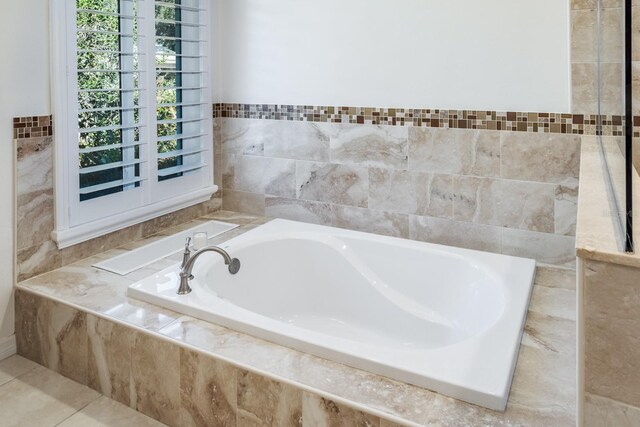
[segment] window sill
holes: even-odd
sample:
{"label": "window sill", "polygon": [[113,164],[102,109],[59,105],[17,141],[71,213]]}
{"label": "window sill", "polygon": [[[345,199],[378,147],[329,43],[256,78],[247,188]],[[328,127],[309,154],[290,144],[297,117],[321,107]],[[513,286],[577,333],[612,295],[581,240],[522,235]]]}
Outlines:
{"label": "window sill", "polygon": [[52,239],[57,245],[59,249],[63,249],[143,222],[150,220],[169,213],[205,202],[211,199],[212,195],[219,189],[215,185],[201,190],[143,207],[89,223],[62,230],[54,230],[51,235]]}

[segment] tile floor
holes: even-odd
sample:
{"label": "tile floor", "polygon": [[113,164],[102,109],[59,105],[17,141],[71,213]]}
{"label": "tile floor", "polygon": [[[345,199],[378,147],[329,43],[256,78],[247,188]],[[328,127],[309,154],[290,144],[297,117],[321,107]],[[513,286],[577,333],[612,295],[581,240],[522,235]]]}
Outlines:
{"label": "tile floor", "polygon": [[0,425],[7,427],[19,426],[38,427],[58,426],[65,427],[128,427],[165,426],[160,423],[106,397],[87,387],[77,383],[20,356],[14,355],[0,362]]}

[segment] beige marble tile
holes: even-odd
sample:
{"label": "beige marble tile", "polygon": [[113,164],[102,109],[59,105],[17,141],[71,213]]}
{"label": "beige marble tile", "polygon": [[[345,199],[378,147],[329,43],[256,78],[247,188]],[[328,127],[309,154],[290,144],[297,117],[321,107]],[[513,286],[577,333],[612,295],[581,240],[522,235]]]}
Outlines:
{"label": "beige marble tile", "polygon": [[180,391],[181,397],[180,426],[232,426],[236,424],[237,401],[237,369],[225,362],[219,361],[187,349],[180,349]]}
{"label": "beige marble tile", "polygon": [[255,156],[232,155],[226,154],[222,160],[223,168],[223,188],[233,190],[261,194],[267,194],[291,198],[295,196],[296,172],[296,164],[295,160],[270,158]]}
{"label": "beige marble tile", "polygon": [[56,425],[99,397],[99,393],[92,390],[43,367],[39,366],[16,379],[0,387],[0,412],[3,426],[52,426]]}
{"label": "beige marble tile", "polygon": [[547,286],[535,286],[532,293],[529,310],[533,312],[568,320],[575,321],[576,317],[575,291],[570,289],[546,287]]}
{"label": "beige marble tile", "polygon": [[[568,355],[567,359],[575,360],[576,350],[576,324],[574,320],[570,320],[539,313],[535,311],[528,311],[524,332],[522,339],[522,345],[538,349],[542,351],[547,351],[551,354],[555,354]],[[575,299],[572,304],[575,305]]]}
{"label": "beige marble tile", "polygon": [[53,150],[54,144],[52,136],[15,140],[16,148],[16,196],[37,192],[48,191],[53,189]]}
{"label": "beige marble tile", "polygon": [[367,414],[310,393],[304,392],[302,398],[303,427],[380,427],[380,419],[374,415]]}
{"label": "beige marble tile", "polygon": [[17,354],[0,361],[0,386],[38,367],[37,364]]}
{"label": "beige marble tile", "polygon": [[160,331],[162,335],[180,342],[186,343],[200,349],[208,351],[212,355],[255,367],[261,370],[269,370],[279,364],[281,360],[289,355],[293,350],[211,323],[185,316]]}
{"label": "beige marble tile", "polygon": [[337,129],[338,125],[327,123],[321,123],[290,121],[263,120],[262,136],[264,143],[264,155],[269,157],[326,162],[330,160],[330,140],[331,136]]}
{"label": "beige marble tile", "polygon": [[572,269],[559,268],[543,266],[538,266],[536,270],[535,284],[539,286],[544,286],[552,288],[560,288],[572,290],[576,290],[576,271]]}
{"label": "beige marble tile", "polygon": [[297,198],[307,200],[361,207],[368,207],[368,169],[360,166],[305,162],[298,161],[296,165],[296,178]]}
{"label": "beige marble tile", "polygon": [[264,149],[264,137],[263,128],[265,124],[265,120],[236,119],[234,118],[218,118],[215,120],[220,142],[221,154],[226,153],[252,155],[263,155]]}
{"label": "beige marble tile", "polygon": [[[197,205],[193,206],[170,213],[143,223],[141,229],[141,237],[149,236],[197,219],[205,215],[204,206],[202,203]],[[120,239],[121,244],[131,240]]]}
{"label": "beige marble tile", "polygon": [[23,249],[17,251],[17,278],[18,282],[34,277],[38,275],[58,268],[62,266],[62,257],[56,245],[53,241],[47,240],[44,243]]}
{"label": "beige marble tile", "polygon": [[369,173],[369,208],[384,211],[398,212],[407,214],[424,215],[445,218],[451,218],[453,214],[453,179],[451,175],[432,174],[423,172],[404,171],[378,168],[370,168]]}
{"label": "beige marble tile", "polygon": [[223,202],[222,206],[224,210],[235,211],[253,215],[265,215],[265,194],[259,194],[236,191],[225,189],[223,192]]}
{"label": "beige marble tile", "polygon": [[640,330],[640,290],[639,284],[640,269],[592,261],[587,261],[585,267],[584,300],[585,348],[585,387],[586,391],[631,405],[640,407],[640,358],[640,341],[635,331]]}
{"label": "beige marble tile", "polygon": [[54,227],[54,210],[53,189],[48,190],[17,195],[16,210],[16,248],[19,250],[41,244],[49,240]]}
{"label": "beige marble tile", "polygon": [[484,251],[501,253],[502,247],[502,229],[497,227],[430,217],[411,216],[410,221],[410,239],[450,246]]}
{"label": "beige marble tile", "polygon": [[82,384],[87,384],[87,342],[86,313],[53,301],[18,289],[16,293],[16,333],[18,354],[29,359]]}
{"label": "beige marble tile", "polygon": [[133,341],[131,363],[131,407],[144,414],[163,423],[174,426],[179,424],[180,412],[180,358],[179,347],[158,338],[142,333],[136,333]]}
{"label": "beige marble tile", "polygon": [[[139,240],[142,236],[142,225],[135,225],[118,231],[60,250],[60,254],[62,258],[62,265],[68,265],[96,254],[115,248],[132,241]],[[152,220],[154,223],[156,220]]]}
{"label": "beige marble tile", "polygon": [[[576,408],[576,380],[575,359],[561,354],[557,354],[541,349],[525,346],[521,346],[515,373],[509,398],[509,405],[519,405],[530,408],[544,408],[559,417],[563,417],[569,415],[570,419],[575,418]],[[569,338],[575,342],[575,338]]]}
{"label": "beige marble tile", "polygon": [[555,186],[551,184],[496,179],[455,176],[453,181],[454,203],[454,220],[513,228],[518,229],[551,233],[554,232],[554,218]]}
{"label": "beige marble tile", "polygon": [[87,315],[88,342],[88,385],[95,390],[116,401],[127,405],[131,404],[130,388],[131,384],[131,351],[134,334],[133,330],[107,320],[102,319],[92,315]]}
{"label": "beige marble tile", "polygon": [[252,223],[263,218],[264,217],[237,212],[231,211],[221,210],[214,213],[207,215],[206,218],[214,219],[222,222],[226,222],[236,224],[240,226],[247,225]]}
{"label": "beige marble tile", "polygon": [[408,164],[408,127],[390,126],[356,125],[346,124],[338,127],[338,133],[331,137],[331,162],[336,163],[354,164],[360,166],[383,167],[406,169]]}
{"label": "beige marble tile", "polygon": [[640,408],[631,406],[609,399],[592,394],[586,393],[585,397],[584,418],[584,427],[591,427],[613,426],[617,427],[632,427],[640,425]]}
{"label": "beige marble tile", "polygon": [[281,427],[302,426],[302,392],[288,385],[271,380],[265,377],[242,370],[239,370],[238,378],[237,401],[239,418],[237,423],[238,427],[251,425]]}
{"label": "beige marble tile", "polygon": [[331,225],[332,219],[331,204],[295,199],[290,199],[277,197],[267,196],[265,202],[265,215],[269,217],[286,219],[322,225]]}
{"label": "beige marble tile", "polygon": [[409,238],[409,215],[397,213],[388,212],[337,205],[332,205],[333,225],[335,227],[396,237]]}
{"label": "beige marble tile", "polygon": [[503,253],[508,255],[536,259],[539,263],[563,266],[573,268],[575,265],[576,254],[575,245],[575,238],[568,236],[560,236],[552,234],[532,232],[505,228],[503,231]]}
{"label": "beige marble tile", "polygon": [[571,236],[575,236],[577,219],[578,188],[578,184],[577,180],[570,180],[565,183],[556,186],[554,224],[555,222],[555,234]]}
{"label": "beige marble tile", "polygon": [[509,132],[501,132],[501,178],[529,181],[544,182],[559,184],[563,183],[572,178],[577,179],[579,175],[580,163],[580,151],[581,137],[577,135],[564,135],[541,133]]}
{"label": "beige marble tile", "polygon": [[103,396],[94,401],[58,425],[60,427],[129,427],[133,426],[140,427],[160,427],[165,425],[130,408]]}
{"label": "beige marble tile", "polygon": [[442,129],[410,128],[409,133],[409,169],[434,173],[472,175],[490,177],[499,176],[500,170],[500,133],[491,131],[481,131],[454,129]]}

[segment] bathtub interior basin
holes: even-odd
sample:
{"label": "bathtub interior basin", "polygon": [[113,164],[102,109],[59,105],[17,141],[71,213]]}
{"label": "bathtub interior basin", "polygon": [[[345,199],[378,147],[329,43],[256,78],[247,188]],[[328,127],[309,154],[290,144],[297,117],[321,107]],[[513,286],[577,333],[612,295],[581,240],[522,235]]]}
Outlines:
{"label": "bathtub interior basin", "polygon": [[176,295],[179,265],[171,267],[130,286],[129,296],[212,322],[289,347],[425,388],[496,410],[505,409],[535,272],[535,261],[283,220],[274,220],[220,245],[243,264],[238,274],[231,276],[218,253],[203,254],[196,262],[191,282],[192,292],[187,295]]}

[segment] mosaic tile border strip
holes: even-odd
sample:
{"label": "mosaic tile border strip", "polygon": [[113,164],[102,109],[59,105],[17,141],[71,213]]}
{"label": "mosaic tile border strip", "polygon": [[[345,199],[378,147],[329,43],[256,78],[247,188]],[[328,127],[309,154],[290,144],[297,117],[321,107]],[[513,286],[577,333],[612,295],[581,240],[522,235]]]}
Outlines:
{"label": "mosaic tile border strip", "polygon": [[38,116],[18,117],[13,119],[13,139],[24,139],[38,137],[53,136],[53,122],[51,114],[46,116]]}
{"label": "mosaic tile border strip", "polygon": [[[357,107],[305,106],[268,104],[242,104],[216,103],[213,109],[213,118],[236,118],[340,123],[466,129],[585,135],[597,135],[598,115],[559,113],[507,112],[463,110],[413,109]],[[13,139],[53,136],[53,115],[19,117],[13,118]],[[602,116],[602,136],[623,136],[625,119],[621,116],[606,116]],[[640,116],[634,116],[634,138],[640,138]]]}
{"label": "mosaic tile border strip", "polygon": [[[264,104],[241,104],[219,103],[214,105],[214,117],[281,120],[380,125],[389,125],[423,127],[488,130],[585,135],[596,135],[598,119],[598,115],[560,113],[508,112],[463,110],[417,109],[357,107],[313,106]],[[624,116],[602,116],[602,134],[606,136],[624,136]],[[640,138],[640,117],[635,117],[634,124],[637,128],[635,133]]]}

